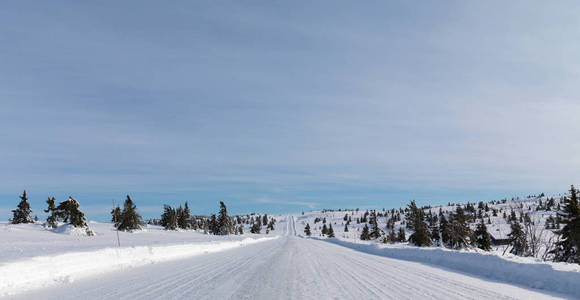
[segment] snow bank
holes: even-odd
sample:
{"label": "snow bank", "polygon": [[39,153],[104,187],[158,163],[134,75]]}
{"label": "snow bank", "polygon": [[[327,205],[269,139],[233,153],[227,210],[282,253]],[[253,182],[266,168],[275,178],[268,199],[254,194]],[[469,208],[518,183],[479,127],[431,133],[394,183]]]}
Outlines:
{"label": "snow bank", "polygon": [[34,257],[18,261],[0,263],[0,296],[12,295],[27,290],[49,286],[61,283],[71,282],[77,279],[93,275],[154,263],[194,256],[206,253],[216,252],[270,240],[277,239],[279,236],[256,238],[248,238],[237,241],[226,241],[157,246],[142,246],[119,248],[107,248],[84,252],[76,252],[47,256]]}
{"label": "snow bank", "polygon": [[580,297],[580,290],[577,286],[580,282],[580,269],[577,265],[536,262],[537,263],[526,263],[508,260],[493,254],[475,252],[459,251],[437,248],[422,248],[406,246],[397,246],[353,243],[332,238],[334,239],[318,239],[367,253],[392,258],[430,264],[469,274],[518,285]]}

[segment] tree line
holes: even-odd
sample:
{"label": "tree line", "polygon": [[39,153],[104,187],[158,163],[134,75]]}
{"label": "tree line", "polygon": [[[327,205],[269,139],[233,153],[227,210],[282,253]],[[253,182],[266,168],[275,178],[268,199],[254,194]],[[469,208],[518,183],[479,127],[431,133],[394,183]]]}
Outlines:
{"label": "tree line", "polygon": [[[229,216],[224,202],[220,200],[220,208],[217,216],[214,214],[208,217],[200,216],[192,216],[187,202],[182,206],[174,208],[169,205],[164,205],[162,214],[160,219],[151,219],[146,223],[163,226],[165,230],[190,229],[196,230],[200,229],[207,233],[217,235],[244,234],[244,224],[249,225],[251,233],[260,234],[264,225],[267,234],[275,229],[276,219],[265,214],[263,215]],[[58,227],[59,222],[86,229],[88,236],[93,234],[88,227],[84,213],[80,210],[78,201],[71,197],[57,205],[54,197],[49,197],[47,201],[47,207],[44,211],[48,216],[45,223],[47,227],[54,229]],[[128,194],[122,208],[118,205],[111,210],[111,220],[115,228],[121,231],[129,231],[140,230],[145,224],[141,216],[137,211],[137,206]],[[36,220],[31,216],[32,210],[25,190],[20,197],[20,201],[16,209],[12,210],[13,216],[10,220],[11,224],[32,223]]]}

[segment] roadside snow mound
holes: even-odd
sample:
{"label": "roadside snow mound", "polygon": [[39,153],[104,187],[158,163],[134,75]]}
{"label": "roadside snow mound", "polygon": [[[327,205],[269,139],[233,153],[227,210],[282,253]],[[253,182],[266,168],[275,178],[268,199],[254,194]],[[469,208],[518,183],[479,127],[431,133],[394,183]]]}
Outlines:
{"label": "roadside snow mound", "polygon": [[87,230],[91,230],[87,228],[81,228],[75,227],[69,224],[64,224],[66,225],[61,225],[51,231],[55,233],[64,234],[74,236],[87,236],[89,235]]}
{"label": "roadside snow mound", "polygon": [[93,251],[68,253],[50,256],[40,256],[18,261],[0,263],[0,297],[11,295],[33,289],[50,286],[61,283],[73,282],[75,280],[92,275],[106,273],[116,270],[135,267],[143,265],[189,257],[214,252],[222,251],[255,243],[277,239],[278,235],[273,237],[249,238],[237,241],[226,241],[157,246],[142,246],[119,248],[105,248]]}
{"label": "roadside snow mound", "polygon": [[367,253],[392,258],[429,264],[465,273],[513,284],[580,297],[580,290],[577,285],[580,281],[580,268],[576,265],[560,263],[531,262],[522,262],[503,258],[491,253],[460,251],[438,248],[421,248],[409,246],[400,246],[354,243],[333,238],[329,239],[317,239]]}

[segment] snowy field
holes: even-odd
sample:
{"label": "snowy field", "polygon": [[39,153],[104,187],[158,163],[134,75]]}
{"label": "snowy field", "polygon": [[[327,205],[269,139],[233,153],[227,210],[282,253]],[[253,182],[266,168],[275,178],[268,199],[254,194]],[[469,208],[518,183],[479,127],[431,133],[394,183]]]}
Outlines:
{"label": "snowy field", "polygon": [[[0,223],[0,239],[4,242],[0,243],[0,296],[11,295],[22,291],[72,282],[81,278],[162,262],[231,249],[278,238],[280,233],[288,232],[285,228],[272,231],[268,234],[252,234],[220,236],[206,234],[200,231],[189,230],[185,231],[166,231],[161,226],[146,225],[143,230],[132,232],[119,232],[114,229],[113,224],[90,222],[89,227],[94,232],[94,236],[87,236],[85,230],[63,225],[54,230],[48,230],[41,223],[12,225],[7,223]],[[279,226],[287,226],[283,219]]]}

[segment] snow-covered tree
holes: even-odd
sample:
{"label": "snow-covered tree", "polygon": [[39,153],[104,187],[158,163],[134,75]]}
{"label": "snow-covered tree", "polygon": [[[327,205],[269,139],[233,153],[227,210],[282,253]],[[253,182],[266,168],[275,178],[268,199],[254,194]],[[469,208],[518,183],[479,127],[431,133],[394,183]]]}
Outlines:
{"label": "snow-covered tree", "polygon": [[250,232],[254,234],[260,234],[261,230],[261,221],[262,220],[258,219],[256,220],[255,220],[250,229]]}
{"label": "snow-covered tree", "polygon": [[79,203],[74,198],[70,197],[65,201],[61,202],[55,209],[55,215],[58,219],[75,227],[87,227],[86,219],[84,215],[79,208]]}
{"label": "snow-covered tree", "polygon": [[311,236],[311,229],[309,224],[307,223],[304,229],[304,233],[308,236]]}
{"label": "snow-covered tree", "polygon": [[327,231],[327,236],[330,238],[334,238],[335,236],[333,229],[332,224],[329,224],[328,233]]}
{"label": "snow-covered tree", "polygon": [[12,225],[13,224],[28,223],[32,223],[34,222],[32,217],[31,216],[31,210],[30,205],[28,201],[27,195],[25,189],[23,193],[20,197],[20,201],[16,209],[12,210],[13,216],[11,220]]}

